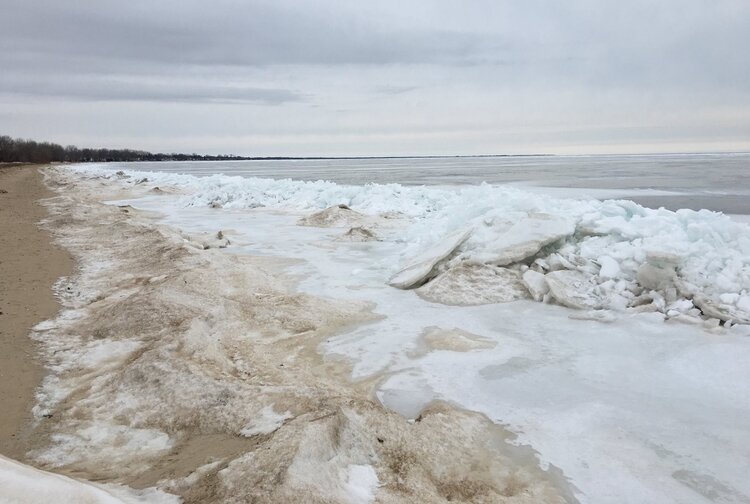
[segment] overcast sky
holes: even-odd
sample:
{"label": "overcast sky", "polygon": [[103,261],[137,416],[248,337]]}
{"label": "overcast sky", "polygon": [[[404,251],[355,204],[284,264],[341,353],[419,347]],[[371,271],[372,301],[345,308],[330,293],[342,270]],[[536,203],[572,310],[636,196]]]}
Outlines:
{"label": "overcast sky", "polygon": [[0,133],[88,146],[132,147],[150,150],[263,155],[359,155],[654,152],[750,150],[750,0],[404,0],[390,1],[318,0],[314,1],[252,0],[0,0]]}

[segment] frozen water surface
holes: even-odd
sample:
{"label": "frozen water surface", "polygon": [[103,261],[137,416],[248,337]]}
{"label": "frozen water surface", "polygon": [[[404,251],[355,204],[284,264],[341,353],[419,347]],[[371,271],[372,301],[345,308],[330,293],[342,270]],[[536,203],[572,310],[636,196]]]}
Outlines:
{"label": "frozen water surface", "polygon": [[[226,252],[280,256],[301,259],[287,270],[300,279],[298,289],[315,295],[372,301],[382,319],[331,338],[319,349],[329,358],[350,360],[353,380],[384,373],[376,394],[385,405],[411,417],[436,397],[482,412],[519,435],[515,442],[529,445],[540,454],[540,464],[558,466],[578,490],[580,501],[594,503],[723,503],[750,502],[750,340],[747,326],[717,327],[681,322],[678,317],[665,321],[664,314],[614,311],[599,320],[580,320],[582,312],[529,300],[478,306],[449,306],[428,302],[411,291],[388,287],[388,278],[423,246],[456,227],[447,220],[429,223],[424,216],[451,203],[450,189],[425,189],[407,202],[397,196],[409,191],[403,187],[377,188],[288,186],[286,192],[273,183],[248,179],[247,184],[264,186],[256,191],[212,178],[183,184],[172,174],[150,175],[149,186],[174,184],[183,194],[150,196],[127,201],[135,207],[161,212],[161,222],[195,234],[227,230],[232,243]],[[684,219],[686,234],[713,229],[725,238],[700,237],[695,254],[715,254],[724,269],[733,263],[739,284],[715,287],[716,294],[736,287],[737,297],[725,298],[736,304],[746,294],[744,280],[748,252],[742,248],[744,234],[750,234],[750,228],[719,215],[644,214],[645,219],[657,219],[660,224],[649,227],[659,236]],[[348,228],[316,228],[297,225],[297,220],[327,205],[345,203],[366,214],[397,210],[417,221],[395,219],[376,230],[382,241],[354,243],[337,240]],[[555,203],[557,212],[568,208],[571,217],[580,218],[594,207],[581,207],[579,202],[562,200]],[[608,232],[637,233],[641,244],[650,236],[627,222],[612,222]],[[519,201],[532,193],[502,193]],[[448,345],[451,333],[467,344]],[[469,247],[491,242],[479,236]],[[225,208],[209,207],[217,197]],[[612,264],[605,260],[607,271],[617,274]],[[457,222],[476,215],[456,215]],[[705,289],[717,282],[708,277]]]}
{"label": "frozen water surface", "polygon": [[747,175],[750,164],[750,153],[729,154],[687,154],[580,156],[523,156],[489,157],[273,160],[207,162],[111,163],[114,169],[133,169],[171,173],[186,173],[203,177],[218,173],[236,176],[304,180],[328,180],[341,184],[360,185],[369,183],[415,185],[473,185],[485,182],[493,184],[515,184],[530,188],[541,187],[546,192],[562,197],[570,195],[598,198],[629,197],[652,207],[707,209],[750,215],[750,179]]}

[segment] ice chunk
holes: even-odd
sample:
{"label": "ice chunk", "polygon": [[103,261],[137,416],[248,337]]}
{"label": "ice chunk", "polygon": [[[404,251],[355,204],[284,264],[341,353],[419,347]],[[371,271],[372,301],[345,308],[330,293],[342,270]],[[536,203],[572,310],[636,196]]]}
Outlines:
{"label": "ice chunk", "polygon": [[736,303],[737,308],[741,311],[750,314],[750,296],[741,296],[737,302]]}
{"label": "ice chunk", "polygon": [[416,291],[420,296],[430,301],[451,305],[475,305],[508,302],[528,298],[529,294],[521,281],[521,274],[513,270],[491,265],[462,263],[442,273]]}
{"label": "ice chunk", "polygon": [[406,289],[416,286],[425,280],[430,274],[438,263],[450,255],[462,244],[467,240],[471,233],[471,230],[462,230],[446,237],[438,244],[430,248],[413,261],[412,263],[395,274],[389,281],[389,285],[397,288]]}
{"label": "ice chunk", "polygon": [[722,303],[727,304],[736,304],[740,297],[741,296],[737,293],[724,293],[719,296],[719,299]]}
{"label": "ice chunk", "polygon": [[694,308],[692,301],[685,299],[681,299],[674,302],[667,306],[667,310],[671,311],[675,311],[679,313],[687,313]]}
{"label": "ice chunk", "polygon": [[616,260],[611,257],[607,256],[601,256],[598,261],[601,267],[599,273],[599,277],[606,279],[615,279],[619,277],[621,272],[619,264]]}
{"label": "ice chunk", "polygon": [[636,276],[638,283],[646,289],[655,290],[663,290],[675,284],[676,273],[674,267],[670,265],[662,266],[652,264],[647,262],[641,265],[638,269]]}
{"label": "ice chunk", "polygon": [[197,248],[205,250],[213,248],[226,248],[232,243],[227,237],[225,231],[221,230],[215,233],[194,233],[190,234],[185,232],[181,233],[182,237],[191,245]]}
{"label": "ice chunk", "polygon": [[648,313],[657,312],[658,310],[657,306],[652,303],[648,304],[644,304],[636,306],[632,306],[627,308],[627,312],[635,314],[640,313]]}
{"label": "ice chunk", "polygon": [[564,217],[540,213],[532,213],[523,218],[494,241],[486,245],[484,252],[477,252],[472,255],[472,259],[480,262],[496,264],[502,266],[514,263],[536,254],[544,246],[573,234],[575,230],[575,225],[572,220]]}
{"label": "ice chunk", "polygon": [[571,308],[584,309],[597,309],[602,307],[603,303],[601,297],[595,293],[595,285],[590,277],[580,272],[571,270],[560,270],[546,274],[545,278],[549,287],[551,296],[560,303]]}
{"label": "ice chunk", "polygon": [[739,311],[735,306],[716,302],[703,295],[696,295],[693,299],[693,303],[702,311],[705,316],[715,318],[725,322],[730,321],[734,323],[750,324],[750,312]]}
{"label": "ice chunk", "polygon": [[540,269],[544,271],[548,271],[550,270],[550,266],[546,260],[542,258],[538,258],[534,261],[533,265],[536,269],[534,270],[539,271]]}
{"label": "ice chunk", "polygon": [[545,275],[536,271],[530,269],[523,273],[522,279],[523,283],[528,290],[534,300],[538,301],[542,301],[544,297],[549,291],[549,287],[545,278]]}

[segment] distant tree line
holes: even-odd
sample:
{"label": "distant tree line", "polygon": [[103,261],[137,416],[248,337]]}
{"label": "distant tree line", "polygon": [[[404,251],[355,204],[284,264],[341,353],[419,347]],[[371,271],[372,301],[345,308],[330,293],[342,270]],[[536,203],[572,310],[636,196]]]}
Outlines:
{"label": "distant tree line", "polygon": [[141,161],[208,161],[253,159],[248,157],[229,155],[209,155],[170,153],[171,154],[157,153],[128,149],[81,148],[70,145],[65,147],[54,143],[15,138],[8,136],[0,136],[0,163],[39,163],[62,162],[118,162]]}

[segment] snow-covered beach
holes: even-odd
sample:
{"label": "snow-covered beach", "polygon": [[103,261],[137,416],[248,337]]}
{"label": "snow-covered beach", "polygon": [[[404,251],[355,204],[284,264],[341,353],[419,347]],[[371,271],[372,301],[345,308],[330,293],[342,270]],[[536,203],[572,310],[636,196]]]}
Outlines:
{"label": "snow-covered beach", "polygon": [[[750,493],[744,473],[750,457],[750,393],[749,226],[715,212],[651,210],[628,201],[557,198],[536,190],[496,185],[419,187],[394,184],[361,186],[215,175],[206,177],[115,169],[104,165],[52,169],[48,179],[65,196],[56,203],[60,240],[80,258],[83,269],[72,285],[59,284],[68,309],[58,319],[35,328],[52,370],[41,392],[37,415],[50,426],[50,443],[34,456],[47,467],[194,498],[210,486],[216,498],[236,492],[282,499],[313,489],[346,502],[391,502],[408,495],[427,501],[478,492],[489,501],[672,502],[746,502]],[[310,445],[314,416],[326,410],[346,439]],[[97,226],[119,235],[114,248],[96,244]],[[394,455],[387,441],[394,435],[410,454]],[[263,483],[275,470],[287,483],[272,489]],[[448,489],[434,483],[447,474],[463,484]],[[211,460],[191,455],[210,446]],[[259,475],[252,485],[239,482],[250,473]],[[259,456],[258,446],[272,447],[273,455]],[[311,478],[312,465],[322,472]]]}
{"label": "snow-covered beach", "polygon": [[98,502],[174,502],[174,494],[186,502],[244,502],[255,499],[270,502],[369,502],[442,501],[461,498],[516,502],[561,502],[573,500],[571,488],[558,471],[538,468],[532,450],[506,444],[513,434],[481,415],[435,400],[415,422],[385,408],[372,396],[373,381],[350,382],[350,364],[322,359],[317,346],[345,330],[379,318],[367,301],[330,299],[299,292],[285,270],[294,260],[229,253],[233,233],[204,235],[177,230],[128,205],[105,205],[100,200],[139,193],[117,179],[77,173],[66,168],[49,168],[47,181],[61,196],[47,202],[51,215],[46,225],[77,260],[77,273],[58,282],[57,291],[64,308],[57,318],[37,325],[33,331],[49,373],[37,395],[35,449],[28,455],[35,466],[81,479],[107,483],[99,487],[46,475],[7,460],[0,461],[11,498],[32,502],[56,492],[71,501],[89,499]]}

